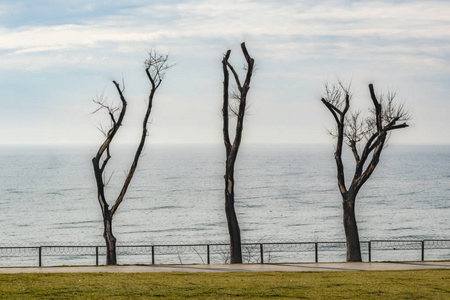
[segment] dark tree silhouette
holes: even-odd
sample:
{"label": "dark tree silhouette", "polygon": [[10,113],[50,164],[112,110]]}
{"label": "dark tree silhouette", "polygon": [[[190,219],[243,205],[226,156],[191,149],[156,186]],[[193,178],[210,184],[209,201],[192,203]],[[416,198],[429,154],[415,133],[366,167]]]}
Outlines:
{"label": "dark tree silhouette", "polygon": [[[240,231],[234,205],[234,169],[236,160],[242,137],[243,125],[247,101],[247,94],[250,88],[250,83],[253,71],[254,64],[254,60],[249,54],[244,43],[242,43],[241,48],[247,63],[245,80],[242,86],[238,75],[233,67],[228,61],[232,50],[227,51],[222,61],[224,78],[223,87],[223,134],[226,153],[225,189],[225,209],[227,220],[230,239],[230,263],[242,263],[242,255]],[[232,93],[231,97],[238,101],[238,106],[229,105],[229,70],[231,70],[236,84],[237,89]],[[236,115],[237,119],[235,135],[233,145],[231,142],[229,134],[229,111]]]}
{"label": "dark tree silhouette", "polygon": [[113,234],[112,222],[113,218],[124,198],[135,171],[145,143],[146,138],[148,134],[147,128],[148,122],[152,107],[154,95],[163,80],[166,70],[170,67],[168,64],[168,55],[163,55],[155,51],[149,51],[149,57],[145,62],[145,70],[151,85],[146,111],[142,125],[142,135],[132,163],[121,190],[110,209],[105,194],[105,188],[107,181],[104,175],[105,169],[111,158],[110,147],[113,140],[121,126],[126,112],[127,102],[124,96],[124,88],[119,85],[116,81],[113,81],[121,101],[121,106],[114,106],[107,103],[103,97],[99,97],[93,101],[100,107],[95,111],[106,110],[109,115],[111,123],[110,130],[104,132],[106,139],[100,147],[92,160],[97,187],[97,196],[103,215],[104,231],[103,235],[106,243],[106,265],[117,265],[116,252],[116,239]]}
{"label": "dark tree silhouette", "polygon": [[[386,144],[390,134],[394,130],[409,127],[406,123],[410,116],[402,104],[395,104],[395,92],[377,96],[374,91],[373,85],[369,83],[369,90],[373,106],[370,117],[365,118],[358,112],[347,115],[350,108],[351,98],[349,88],[340,83],[325,87],[326,94],[321,100],[331,113],[336,121],[336,130],[330,133],[337,139],[335,155],[338,185],[343,201],[343,220],[346,238],[347,250],[347,261],[362,261],[361,256],[360,243],[355,214],[355,202],[358,192],[374,171],[380,159],[380,155]],[[349,146],[353,154],[356,164],[353,178],[348,189],[345,180],[342,154],[344,142]],[[360,146],[362,142],[366,144]]]}

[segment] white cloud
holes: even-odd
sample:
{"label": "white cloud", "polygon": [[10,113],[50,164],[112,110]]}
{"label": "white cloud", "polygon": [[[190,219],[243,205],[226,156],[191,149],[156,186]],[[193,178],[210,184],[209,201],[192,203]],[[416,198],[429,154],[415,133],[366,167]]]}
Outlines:
{"label": "white cloud", "polygon": [[450,3],[430,1],[395,4],[379,2],[360,2],[343,6],[317,5],[306,7],[300,4],[262,3],[247,1],[225,1],[210,0],[185,4],[148,6],[143,8],[121,11],[119,15],[103,17],[86,22],[82,25],[69,24],[53,26],[29,27],[1,30],[0,41],[0,49],[20,51],[29,48],[48,47],[49,49],[81,47],[94,47],[103,42],[123,43],[160,41],[164,39],[175,39],[188,37],[205,38],[224,38],[243,35],[289,37],[298,35],[303,36],[376,37],[404,39],[409,38],[446,39],[450,38]]}
{"label": "white cloud", "polygon": [[[163,52],[170,53],[176,66],[170,72],[161,92],[166,98],[155,111],[152,138],[159,142],[220,140],[221,54],[230,46],[233,50],[232,60],[236,67],[240,67],[241,55],[238,44],[245,40],[258,68],[251,89],[252,105],[246,129],[248,140],[256,142],[289,140],[313,142],[326,140],[326,124],[330,120],[318,102],[322,82],[338,77],[344,80],[355,78],[355,88],[365,91],[368,81],[374,80],[378,87],[399,86],[406,90],[411,86],[429,91],[428,99],[439,99],[448,94],[447,89],[439,90],[441,77],[449,76],[450,30],[450,2],[426,1],[403,2],[373,1],[260,1],[238,0],[232,1],[205,0],[167,4],[163,0],[154,5],[143,1],[134,1],[135,6],[99,13],[95,3],[91,8],[88,1],[82,1],[78,10],[81,15],[85,4],[87,13],[72,23],[68,22],[55,25],[0,27],[0,67],[15,74],[15,86],[29,86],[48,90],[42,101],[50,101],[58,110],[67,103],[89,103],[89,96],[123,74],[130,97],[142,92],[147,85],[141,73],[145,50],[154,47]],[[417,109],[421,111],[427,104],[415,93],[401,93]],[[77,135],[80,141],[96,130],[89,126],[77,126],[86,131]],[[78,120],[67,122],[63,119],[57,128],[73,128]],[[19,91],[13,90],[11,99],[21,98],[33,101],[32,96],[22,96]],[[428,77],[433,83],[426,87],[419,81]],[[33,76],[43,78],[38,87]],[[426,130],[417,131],[425,141]],[[5,88],[11,79],[5,77]],[[406,138],[414,141],[414,133]],[[72,1],[68,7],[76,8]],[[85,94],[79,95],[81,89]]]}
{"label": "white cloud", "polygon": [[9,50],[13,50],[13,53],[20,53],[27,52],[27,49],[40,49],[59,50],[64,49],[69,50],[81,47],[96,48],[101,42],[112,42],[116,43],[129,42],[151,41],[160,36],[163,32],[154,33],[150,32],[130,31],[120,29],[106,23],[99,25],[76,25],[70,24],[66,25],[22,28],[15,30],[2,30],[0,38],[0,49]]}
{"label": "white cloud", "polygon": [[[13,29],[0,28],[0,50],[7,54],[0,58],[0,65],[4,68],[40,68],[86,62],[81,55],[100,57],[110,56],[111,60],[93,59],[87,67],[103,67],[105,63],[120,63],[117,57],[120,53],[132,55],[152,46],[174,54],[204,57],[215,55],[236,41],[249,40],[248,44],[263,59],[290,61],[310,59],[317,60],[331,58],[347,61],[362,62],[381,61],[389,65],[409,66],[415,71],[427,68],[436,73],[448,72],[446,57],[449,49],[450,31],[450,3],[436,1],[396,3],[374,1],[354,2],[332,1],[315,3],[293,2],[284,4],[280,2],[230,1],[209,0],[177,4],[144,5],[138,8],[121,9],[114,14],[85,20],[79,24],[67,24],[50,26],[20,27]],[[223,44],[212,46],[220,38]],[[84,50],[82,55],[76,53]]]}

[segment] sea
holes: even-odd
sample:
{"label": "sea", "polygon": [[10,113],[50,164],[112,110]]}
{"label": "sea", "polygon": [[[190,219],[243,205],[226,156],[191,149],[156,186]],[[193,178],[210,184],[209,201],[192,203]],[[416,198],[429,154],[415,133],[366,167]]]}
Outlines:
{"label": "sea", "polygon": [[[243,143],[236,162],[235,179],[235,202],[243,242],[345,241],[342,219],[342,200],[338,190],[333,145],[256,145]],[[95,155],[98,146],[0,146],[0,246],[71,245],[100,245],[104,244],[102,216],[98,201],[91,159]],[[223,145],[155,145],[148,142],[128,191],[114,218],[113,230],[119,244],[168,244],[227,243],[228,236],[224,205],[225,151]],[[450,239],[450,146],[399,145],[391,144],[383,151],[379,165],[359,193],[356,204],[356,214],[361,240],[392,239]],[[131,144],[111,147],[112,157],[105,175],[108,182],[106,193],[110,206],[118,195],[133,158],[134,148]],[[351,179],[354,168],[351,154],[348,150],[344,153],[347,179]]]}

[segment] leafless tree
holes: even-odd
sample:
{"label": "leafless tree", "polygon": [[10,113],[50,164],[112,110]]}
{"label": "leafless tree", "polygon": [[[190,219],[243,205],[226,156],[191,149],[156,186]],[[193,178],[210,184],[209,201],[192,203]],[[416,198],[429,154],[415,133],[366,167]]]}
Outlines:
{"label": "leafless tree", "polygon": [[[249,54],[244,43],[242,43],[241,48],[247,63],[245,80],[242,86],[238,75],[232,65],[228,62],[231,53],[231,49],[227,51],[222,61],[224,78],[223,87],[223,106],[222,110],[223,116],[223,134],[226,153],[225,189],[225,209],[227,220],[230,239],[230,263],[242,263],[242,255],[240,231],[234,205],[234,170],[235,164],[242,137],[243,125],[247,102],[247,94],[250,88],[250,83],[253,71],[254,64],[254,60]],[[231,142],[229,134],[229,114],[230,110],[237,118],[235,135],[233,145]],[[232,73],[236,84],[236,90],[232,92],[231,97],[239,104],[235,106],[229,103],[229,69]]]}
{"label": "leafless tree", "polygon": [[107,103],[103,97],[99,97],[93,101],[100,107],[95,112],[102,110],[106,110],[109,115],[111,123],[109,131],[104,131],[105,136],[105,140],[98,150],[95,156],[92,160],[97,187],[97,196],[103,215],[104,231],[103,235],[106,243],[106,265],[117,265],[116,252],[116,239],[113,234],[112,222],[114,216],[123,200],[136,169],[148,134],[147,127],[152,107],[154,95],[163,80],[166,70],[170,67],[168,64],[168,55],[163,55],[153,50],[149,52],[149,57],[145,62],[145,71],[151,84],[151,92],[150,90],[146,111],[142,125],[142,135],[131,165],[119,194],[110,209],[105,193],[105,187],[108,181],[105,176],[105,169],[111,158],[110,147],[113,140],[121,126],[126,113],[127,103],[124,94],[124,85],[120,86],[116,81],[113,81],[121,101],[121,105],[117,106]]}
{"label": "leafless tree", "polygon": [[[408,127],[406,123],[409,119],[409,114],[402,104],[395,103],[395,93],[389,93],[382,95],[376,95],[372,84],[369,84],[369,90],[373,106],[368,117],[364,118],[360,112],[349,113],[351,101],[350,88],[340,82],[332,86],[325,85],[325,95],[321,100],[331,113],[336,121],[336,130],[330,133],[337,139],[335,155],[338,185],[343,201],[343,220],[346,238],[347,250],[347,261],[361,261],[360,243],[355,214],[355,202],[358,192],[374,171],[379,161],[382,152],[392,131]],[[344,166],[342,158],[343,144],[350,146],[356,164],[353,178],[349,187],[345,184]]]}

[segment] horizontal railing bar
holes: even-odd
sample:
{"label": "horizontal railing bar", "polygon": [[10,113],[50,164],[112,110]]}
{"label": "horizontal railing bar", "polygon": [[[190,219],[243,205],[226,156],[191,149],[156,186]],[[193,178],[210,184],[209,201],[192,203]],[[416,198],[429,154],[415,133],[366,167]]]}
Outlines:
{"label": "horizontal railing bar", "polygon": [[[217,246],[229,246],[229,244],[221,243],[204,243],[202,244],[199,243],[195,244],[155,244],[133,245],[128,244],[122,245],[116,245],[117,248],[134,248],[167,247],[196,247]],[[51,248],[106,248],[106,245],[60,245],[54,244],[56,245],[30,246],[0,246],[0,250],[11,249],[28,249]],[[262,244],[265,245],[298,245],[331,244],[346,244],[346,241],[320,241],[318,242],[262,242],[242,243],[243,246],[257,246]],[[450,239],[436,239],[410,240],[412,239],[407,240],[399,239],[391,240],[379,239],[381,240],[360,241],[360,244],[377,243],[410,243],[433,242],[450,242]]]}
{"label": "horizontal railing bar", "polygon": [[413,242],[421,242],[426,240],[407,240],[397,239],[395,240],[371,240],[372,244],[374,242],[400,242],[404,243]]}
{"label": "horizontal railing bar", "polygon": [[450,240],[444,239],[425,239],[422,241],[433,241],[446,242],[450,242]]}
{"label": "horizontal railing bar", "polygon": [[10,247],[0,247],[0,250],[7,249],[38,249],[42,246],[22,246],[24,247],[20,246],[12,246]]}

